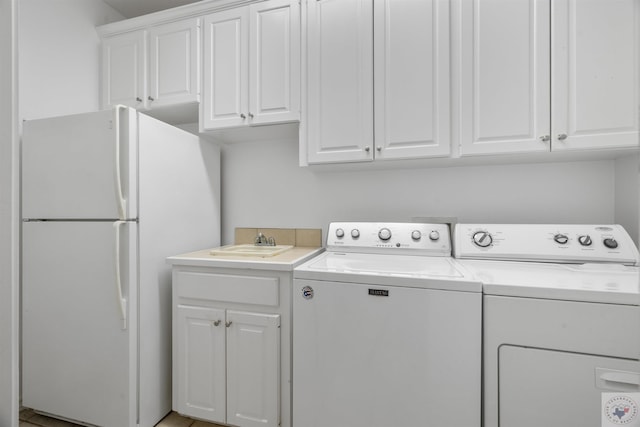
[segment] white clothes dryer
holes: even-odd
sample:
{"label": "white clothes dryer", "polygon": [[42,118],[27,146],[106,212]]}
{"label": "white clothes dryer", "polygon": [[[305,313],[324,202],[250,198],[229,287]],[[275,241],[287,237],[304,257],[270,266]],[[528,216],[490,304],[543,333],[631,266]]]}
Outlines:
{"label": "white clothes dryer", "polygon": [[447,225],[407,223],[333,223],[329,226],[326,252],[294,269],[293,309],[293,424],[300,427],[428,427],[479,427],[481,422],[481,285],[469,277],[451,256],[450,232]]}
{"label": "white clothes dryer", "polygon": [[483,399],[484,427],[602,427],[603,417],[611,416],[612,425],[629,425],[631,412],[603,413],[602,392],[640,392],[640,305],[638,251],[625,230],[618,226],[479,224],[458,224],[455,233],[455,257],[483,286]]}

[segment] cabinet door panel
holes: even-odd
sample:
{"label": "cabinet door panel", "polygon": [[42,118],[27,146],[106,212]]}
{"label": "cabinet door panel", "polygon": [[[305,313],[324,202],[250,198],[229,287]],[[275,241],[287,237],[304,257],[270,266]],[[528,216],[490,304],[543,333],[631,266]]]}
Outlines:
{"label": "cabinet door panel", "polygon": [[146,86],[147,63],[146,58],[146,30],[141,30],[111,37],[103,40],[102,59],[103,76],[102,95],[102,104],[105,109],[119,104],[137,108],[146,108],[147,91]]}
{"label": "cabinet door panel", "polygon": [[548,151],[550,146],[539,139],[550,132],[550,93],[549,2],[538,0],[462,0],[461,5],[462,20],[461,25],[462,36],[461,61],[460,149],[461,155],[536,151]]}
{"label": "cabinet door panel", "polygon": [[225,349],[225,315],[224,310],[178,305],[177,314],[179,332],[177,336],[181,341],[177,346],[177,359],[174,363],[174,370],[177,362],[177,376],[174,375],[174,381],[178,381],[177,411],[183,414],[216,422],[225,422],[226,400]]}
{"label": "cabinet door panel", "polygon": [[[638,17],[640,4],[637,0],[561,0],[553,2],[552,89],[552,142],[554,150],[598,148],[636,147],[638,143],[638,86],[639,62],[638,41],[640,21]],[[558,139],[559,134],[566,134],[567,138],[563,140]]]}
{"label": "cabinet door panel", "polygon": [[247,104],[248,56],[246,49],[248,45],[248,8],[237,8],[210,15],[204,19],[204,40],[203,95],[201,117],[203,129],[212,129],[237,126],[247,123],[248,108]]}
{"label": "cabinet door panel", "polygon": [[158,106],[177,103],[198,102],[199,71],[199,19],[190,19],[183,21],[167,24],[151,28],[149,32],[150,46],[150,68],[149,91],[152,99],[151,106]]}
{"label": "cabinet door panel", "polygon": [[374,18],[375,74],[375,130],[376,158],[387,159],[444,156],[450,153],[450,143],[449,22],[449,0],[383,0],[375,3]]}
{"label": "cabinet door panel", "polygon": [[280,366],[280,316],[228,310],[227,319],[230,323],[227,332],[228,403],[227,410],[227,423],[244,427],[275,427],[279,426]]}
{"label": "cabinet door panel", "polygon": [[251,30],[250,41],[249,103],[250,119],[252,124],[273,123],[299,120],[300,78],[300,47],[299,6],[297,2],[289,0],[274,0],[250,5],[250,26]]}
{"label": "cabinet door panel", "polygon": [[308,163],[317,163],[373,160],[373,0],[320,0],[307,2],[307,92],[307,113]]}

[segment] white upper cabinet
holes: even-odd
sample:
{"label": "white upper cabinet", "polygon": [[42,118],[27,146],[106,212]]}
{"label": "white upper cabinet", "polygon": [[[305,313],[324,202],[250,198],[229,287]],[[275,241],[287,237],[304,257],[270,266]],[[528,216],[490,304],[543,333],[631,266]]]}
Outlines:
{"label": "white upper cabinet", "polygon": [[145,110],[163,106],[199,102],[199,54],[200,50],[199,19],[193,18],[149,27],[141,30],[120,34],[105,36],[102,43],[103,56],[102,69],[103,108],[109,108],[121,104]]}
{"label": "white upper cabinet", "polygon": [[300,53],[299,6],[296,0],[268,0],[247,6],[214,13],[204,17],[204,35],[203,100],[201,106],[200,124],[203,131],[232,127],[290,122],[300,120]]}
{"label": "white upper cabinet", "polygon": [[373,160],[373,0],[309,0],[306,4],[307,46],[306,119],[300,139],[301,144],[307,144],[309,163]]}
{"label": "white upper cabinet", "polygon": [[552,5],[552,126],[551,137],[553,150],[572,150],[581,149],[637,147],[639,132],[638,122],[640,59],[640,2],[636,0],[553,0]]}
{"label": "white upper cabinet", "polygon": [[301,131],[301,152],[307,151],[302,163],[320,163],[370,161],[376,159],[401,159],[423,157],[446,156],[450,153],[449,0],[416,1],[412,0],[309,0],[306,4],[307,63],[306,80],[306,121]]}
{"label": "white upper cabinet", "polygon": [[638,24],[638,10],[640,3],[635,0],[458,0],[461,48],[459,53],[460,93],[459,113],[460,155],[514,153],[574,149],[636,147],[638,135]]}
{"label": "white upper cabinet", "polygon": [[200,45],[199,22],[197,18],[151,27],[149,31],[149,94],[147,99],[152,107],[174,104],[195,102],[199,100],[199,57]]}
{"label": "white upper cabinet", "polygon": [[140,30],[109,37],[102,40],[102,99],[103,107],[107,108],[120,104],[136,108],[144,107],[147,96],[146,30]]}
{"label": "white upper cabinet", "polygon": [[387,159],[444,156],[450,154],[450,79],[449,2],[441,0],[422,1],[408,0],[381,0],[374,2],[374,63],[375,159]]}
{"label": "white upper cabinet", "polygon": [[204,18],[203,95],[200,118],[202,130],[238,126],[242,125],[247,122],[248,106],[247,86],[248,78],[248,55],[246,51],[248,47],[248,8],[238,8],[216,13]]}
{"label": "white upper cabinet", "polygon": [[535,151],[549,151],[549,146],[544,135],[549,135],[550,123],[550,77],[549,73],[550,55],[549,0],[459,0],[461,4],[460,99],[460,150],[462,155]]}

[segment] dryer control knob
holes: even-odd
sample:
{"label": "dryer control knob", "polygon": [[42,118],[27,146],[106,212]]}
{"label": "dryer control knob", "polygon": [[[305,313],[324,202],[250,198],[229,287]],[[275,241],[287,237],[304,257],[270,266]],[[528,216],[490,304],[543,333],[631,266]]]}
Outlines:
{"label": "dryer control knob", "polygon": [[567,238],[569,237],[563,234],[556,234],[554,237],[554,241],[560,244],[567,244],[569,239]]}
{"label": "dryer control knob", "polygon": [[578,239],[579,243],[583,246],[591,246],[592,242],[592,240],[590,236],[588,235],[582,235],[578,237]]}
{"label": "dryer control knob", "polygon": [[383,228],[379,230],[378,235],[378,236],[381,240],[386,241],[390,239],[392,235],[391,231],[387,228]]}
{"label": "dryer control knob", "polygon": [[608,248],[612,249],[616,249],[618,246],[618,242],[613,238],[607,238],[603,240],[604,245]]}
{"label": "dryer control knob", "polygon": [[429,233],[429,238],[431,241],[435,241],[439,240],[440,236],[439,232],[436,230],[434,230]]}
{"label": "dryer control knob", "polygon": [[478,231],[473,234],[472,239],[473,243],[478,246],[481,247],[487,247],[491,245],[492,243],[492,237],[490,233],[485,231]]}
{"label": "dryer control knob", "polygon": [[342,228],[338,228],[335,233],[338,238],[340,238],[344,237],[344,230]]}
{"label": "dryer control knob", "polygon": [[351,232],[351,237],[355,239],[359,238],[360,237],[360,233],[358,229],[352,229]]}
{"label": "dryer control knob", "polygon": [[418,230],[414,230],[413,232],[412,230],[411,236],[413,240],[418,241],[421,239],[422,235],[422,233]]}

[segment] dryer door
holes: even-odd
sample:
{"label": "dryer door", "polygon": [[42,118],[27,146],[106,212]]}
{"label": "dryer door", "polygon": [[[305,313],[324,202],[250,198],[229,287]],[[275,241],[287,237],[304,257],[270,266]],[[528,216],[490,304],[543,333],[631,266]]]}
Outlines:
{"label": "dryer door", "polygon": [[[499,350],[499,395],[500,427],[565,427],[569,426],[592,427],[602,427],[602,421],[602,392],[640,392],[640,362],[631,360],[504,345]],[[625,415],[621,414],[619,421],[624,421]]]}

